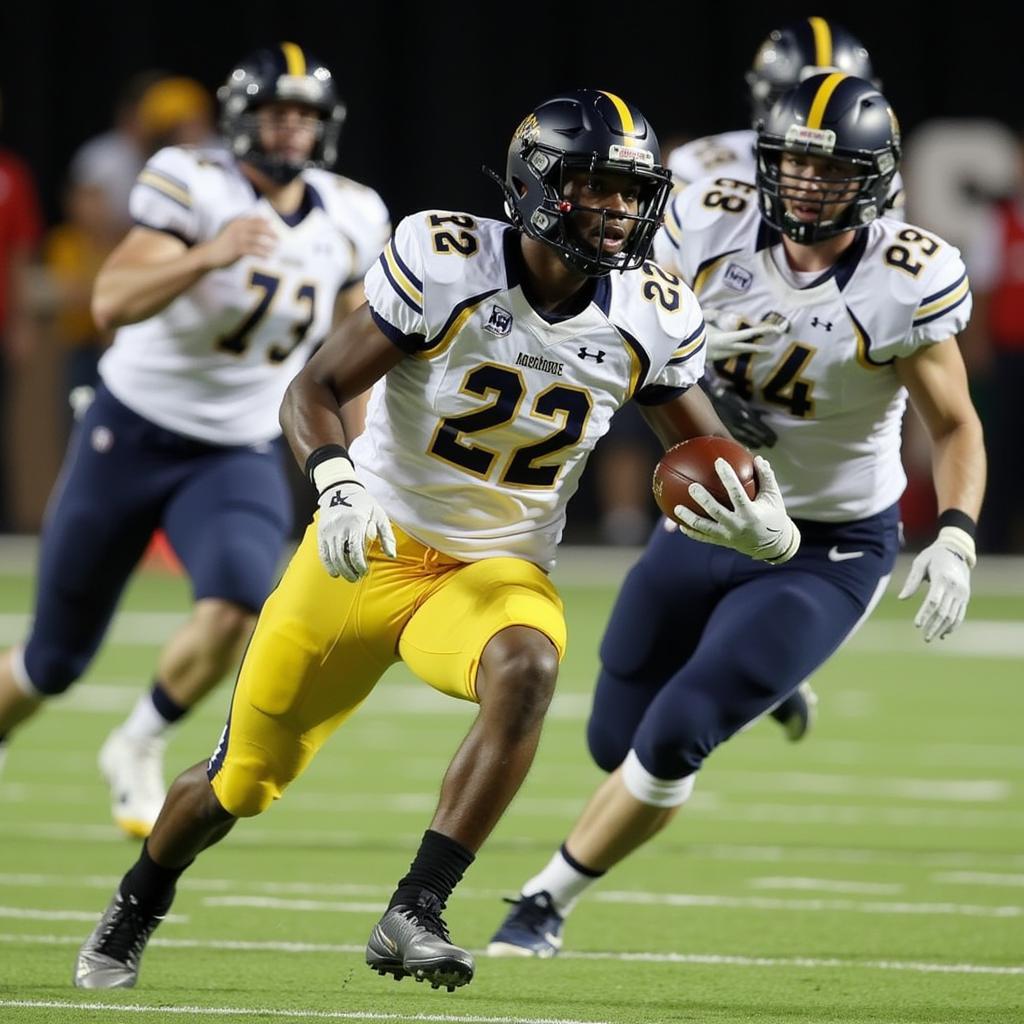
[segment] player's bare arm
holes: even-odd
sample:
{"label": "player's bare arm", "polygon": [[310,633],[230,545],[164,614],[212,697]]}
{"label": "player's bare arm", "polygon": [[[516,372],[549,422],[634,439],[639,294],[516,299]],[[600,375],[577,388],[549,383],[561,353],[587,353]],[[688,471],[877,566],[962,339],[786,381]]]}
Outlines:
{"label": "player's bare arm", "polygon": [[715,436],[730,437],[729,431],[722,422],[707,396],[701,388],[693,387],[681,395],[667,402],[655,405],[640,405],[640,411],[649,425],[666,449],[690,438],[700,436]]}
{"label": "player's bare arm", "polygon": [[190,247],[173,235],[141,226],[135,226],[109,256],[98,274],[93,294],[92,313],[98,327],[107,330],[145,320],[159,312],[211,270],[229,266],[244,256],[267,256],[277,240],[267,221],[255,215],[234,219],[217,235],[206,243]]}
{"label": "player's bare arm", "polygon": [[909,393],[911,402],[924,424],[933,444],[933,474],[939,512],[956,507],[976,520],[980,511],[986,476],[986,463],[981,424],[970,398],[965,367],[955,337],[941,343],[921,348],[908,358],[896,360],[896,372]]}
{"label": "player's bare arm", "polygon": [[340,416],[343,407],[367,391],[394,366],[404,358],[404,354],[382,333],[373,321],[369,305],[365,304],[345,318],[324,344],[297,375],[287,389],[280,413],[281,426],[297,461],[303,466],[313,451],[325,445],[343,445],[353,439],[345,434]]}

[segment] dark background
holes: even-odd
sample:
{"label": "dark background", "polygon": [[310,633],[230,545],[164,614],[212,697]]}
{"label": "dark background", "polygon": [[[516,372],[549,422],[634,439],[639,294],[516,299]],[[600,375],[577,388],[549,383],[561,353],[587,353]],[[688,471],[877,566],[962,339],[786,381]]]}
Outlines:
{"label": "dark background", "polygon": [[769,28],[813,13],[832,18],[856,33],[868,48],[906,134],[928,117],[991,116],[1018,125],[1022,97],[1018,36],[992,6],[975,4],[951,16],[936,4],[748,5],[632,2],[534,5],[409,2],[366,4],[297,0],[290,2],[155,2],[73,4],[75,0],[0,0],[0,81],[4,102],[3,141],[24,155],[35,172],[50,220],[57,218],[59,189],[69,158],[78,144],[108,126],[118,86],[134,72],[153,67],[195,77],[214,90],[237,58],[260,46],[288,38],[310,49],[333,69],[349,109],[338,170],[378,188],[396,220],[414,209],[440,206],[499,216],[497,192],[479,172],[481,161],[500,167],[510,135],[523,115],[550,92],[586,85],[620,93],[643,109],[663,140],[745,126],[747,119],[743,74]]}

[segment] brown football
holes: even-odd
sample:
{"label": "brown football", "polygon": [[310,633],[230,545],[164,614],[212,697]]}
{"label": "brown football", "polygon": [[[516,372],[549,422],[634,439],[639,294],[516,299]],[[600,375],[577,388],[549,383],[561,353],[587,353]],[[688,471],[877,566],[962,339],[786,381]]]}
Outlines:
{"label": "brown football", "polygon": [[674,519],[674,507],[681,504],[701,516],[707,513],[690,497],[689,488],[692,483],[700,483],[724,506],[731,509],[732,503],[715,470],[715,460],[722,457],[730,464],[750,497],[756,497],[757,484],[752,455],[745,447],[733,440],[721,437],[703,436],[690,439],[667,450],[655,468],[652,484],[653,493],[659,507],[666,516]]}

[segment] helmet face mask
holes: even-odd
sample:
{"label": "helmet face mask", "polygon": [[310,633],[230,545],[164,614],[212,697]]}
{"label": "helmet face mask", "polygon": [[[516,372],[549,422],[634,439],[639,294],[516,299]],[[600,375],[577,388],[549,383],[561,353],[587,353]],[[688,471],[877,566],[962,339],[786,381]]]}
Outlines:
{"label": "helmet face mask", "polygon": [[902,149],[898,123],[888,103],[872,83],[839,74],[814,76],[781,97],[758,132],[756,181],[763,220],[799,244],[812,244],[852,230],[861,230],[882,214]]}
{"label": "helmet face mask", "polygon": [[[283,43],[279,48],[261,50],[249,55],[234,68],[217,94],[221,107],[220,127],[234,155],[279,184],[286,184],[307,168],[332,167],[337,157],[338,141],[347,110],[337,95],[332,75],[324,65],[293,43]],[[259,112],[272,104],[295,104],[313,112],[319,117],[311,151],[303,158],[264,148],[261,137],[264,125]]]}
{"label": "helmet face mask", "polygon": [[838,71],[870,81],[879,89],[880,84],[875,77],[869,53],[859,40],[842,26],[818,16],[794,22],[772,31],[760,46],[751,68],[744,76],[750,91],[750,102],[753,127],[765,118],[781,95],[813,75]]}
{"label": "helmet face mask", "polygon": [[[671,174],[661,166],[657,139],[641,114],[614,95],[594,90],[581,90],[542,104],[521,123],[511,142],[504,181],[492,174],[501,185],[510,219],[529,236],[555,249],[570,266],[588,276],[603,276],[614,270],[623,271],[638,268],[647,257],[666,205],[671,185]],[[605,184],[600,191],[628,193],[631,200],[613,209],[579,201],[577,184],[589,176]]]}

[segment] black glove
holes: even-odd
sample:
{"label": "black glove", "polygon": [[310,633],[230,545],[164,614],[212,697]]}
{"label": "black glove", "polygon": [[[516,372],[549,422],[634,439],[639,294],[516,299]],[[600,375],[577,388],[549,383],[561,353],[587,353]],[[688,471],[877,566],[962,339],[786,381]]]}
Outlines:
{"label": "black glove", "polygon": [[752,406],[732,389],[720,380],[706,375],[698,382],[708,396],[719,417],[735,439],[751,449],[773,447],[779,436],[764,420],[764,414]]}

